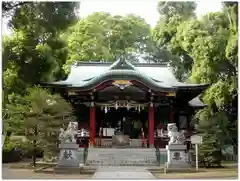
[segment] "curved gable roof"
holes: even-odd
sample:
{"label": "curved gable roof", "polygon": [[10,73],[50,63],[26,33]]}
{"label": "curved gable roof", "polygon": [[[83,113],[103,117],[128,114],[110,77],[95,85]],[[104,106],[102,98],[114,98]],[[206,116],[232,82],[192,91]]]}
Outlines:
{"label": "curved gable roof", "polygon": [[110,66],[110,64],[102,63],[81,63],[73,65],[67,79],[64,81],[60,81],[56,82],[48,83],[48,85],[63,85],[71,87],[74,87],[86,90],[92,89],[103,82],[111,79],[115,80],[120,79],[128,79],[137,80],[149,87],[150,89],[157,90],[163,90],[168,89],[166,90],[186,89],[199,88],[205,90],[208,85],[206,84],[188,84],[179,82],[175,77],[172,71],[169,67],[165,65],[153,64],[138,64],[134,65],[130,63],[124,59],[120,59],[115,62]]}

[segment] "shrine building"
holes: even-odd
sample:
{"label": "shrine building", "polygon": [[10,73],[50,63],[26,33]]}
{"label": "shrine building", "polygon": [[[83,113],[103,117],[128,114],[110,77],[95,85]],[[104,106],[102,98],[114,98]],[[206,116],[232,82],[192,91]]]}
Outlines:
{"label": "shrine building", "polygon": [[[208,84],[194,84],[182,83],[177,80],[169,67],[164,63],[159,64],[155,63],[132,63],[122,58],[113,63],[95,62],[78,62],[72,65],[70,72],[66,80],[48,83],[44,83],[44,87],[50,87],[61,93],[61,95],[72,103],[79,125],[79,129],[83,127],[87,128],[90,132],[90,144],[94,147],[111,147],[111,143],[112,135],[120,133],[125,135],[129,135],[129,138],[133,140],[139,140],[142,128],[147,141],[147,147],[154,147],[164,148],[167,143],[166,129],[167,123],[176,123],[179,130],[184,130],[189,137],[194,128],[190,123],[195,111],[206,106],[200,99],[200,94],[207,89]],[[104,140],[106,142],[110,140],[109,144],[103,144]],[[101,144],[98,143],[101,136]]]}

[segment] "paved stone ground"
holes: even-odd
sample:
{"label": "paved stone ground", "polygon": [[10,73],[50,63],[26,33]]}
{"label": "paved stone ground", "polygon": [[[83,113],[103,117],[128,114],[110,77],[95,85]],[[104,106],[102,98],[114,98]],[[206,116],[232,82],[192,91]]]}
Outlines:
{"label": "paved stone ground", "polygon": [[156,177],[152,175],[148,170],[147,172],[147,168],[139,167],[118,167],[114,166],[116,167],[106,167],[98,168],[92,178],[95,179],[156,179]]}

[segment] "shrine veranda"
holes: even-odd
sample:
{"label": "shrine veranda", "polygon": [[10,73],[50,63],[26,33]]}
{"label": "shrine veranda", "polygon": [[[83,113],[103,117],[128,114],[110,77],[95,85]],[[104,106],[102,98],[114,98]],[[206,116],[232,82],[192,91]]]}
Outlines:
{"label": "shrine veranda", "polygon": [[122,58],[113,63],[91,62],[79,62],[72,65],[70,72],[66,80],[44,83],[43,86],[53,88],[55,92],[59,92],[65,99],[70,101],[74,109],[78,122],[79,129],[84,128],[88,129],[90,133],[89,139],[85,139],[81,146],[102,147],[111,147],[112,137],[113,133],[120,132],[124,135],[128,135],[131,140],[140,140],[140,128],[143,128],[147,147],[165,148],[168,142],[168,136],[166,135],[167,123],[176,123],[179,131],[184,130],[186,138],[190,137],[195,128],[190,123],[195,110],[207,106],[200,100],[199,96],[208,86],[208,84],[190,84],[179,82],[175,77],[170,68],[166,64],[146,63],[132,63]]}

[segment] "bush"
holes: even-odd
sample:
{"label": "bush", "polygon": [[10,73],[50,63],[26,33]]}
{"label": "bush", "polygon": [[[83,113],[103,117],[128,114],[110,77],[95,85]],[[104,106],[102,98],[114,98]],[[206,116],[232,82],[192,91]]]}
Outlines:
{"label": "bush", "polygon": [[23,158],[23,154],[24,156],[23,150],[20,149],[19,144],[18,142],[12,141],[7,140],[4,145],[3,149],[3,153],[2,157],[3,159],[3,163],[14,162],[21,161]]}
{"label": "bush", "polygon": [[[3,163],[16,162],[20,161],[24,158],[32,158],[33,154],[33,149],[32,149],[30,144],[27,140],[27,142],[22,142],[18,140],[7,140],[4,145],[3,150]],[[36,156],[42,158],[43,156],[43,150],[41,149],[37,149],[37,151]]]}
{"label": "bush", "polygon": [[199,159],[201,163],[202,164],[206,167],[221,167],[221,163],[223,159],[222,153],[221,151],[227,139],[226,132],[227,128],[229,123],[228,118],[224,112],[220,112],[214,113],[210,110],[208,109],[204,109],[200,111],[199,111],[196,116],[198,116],[199,122],[197,130],[198,130],[199,134],[203,136],[203,143],[200,145],[199,150]]}

